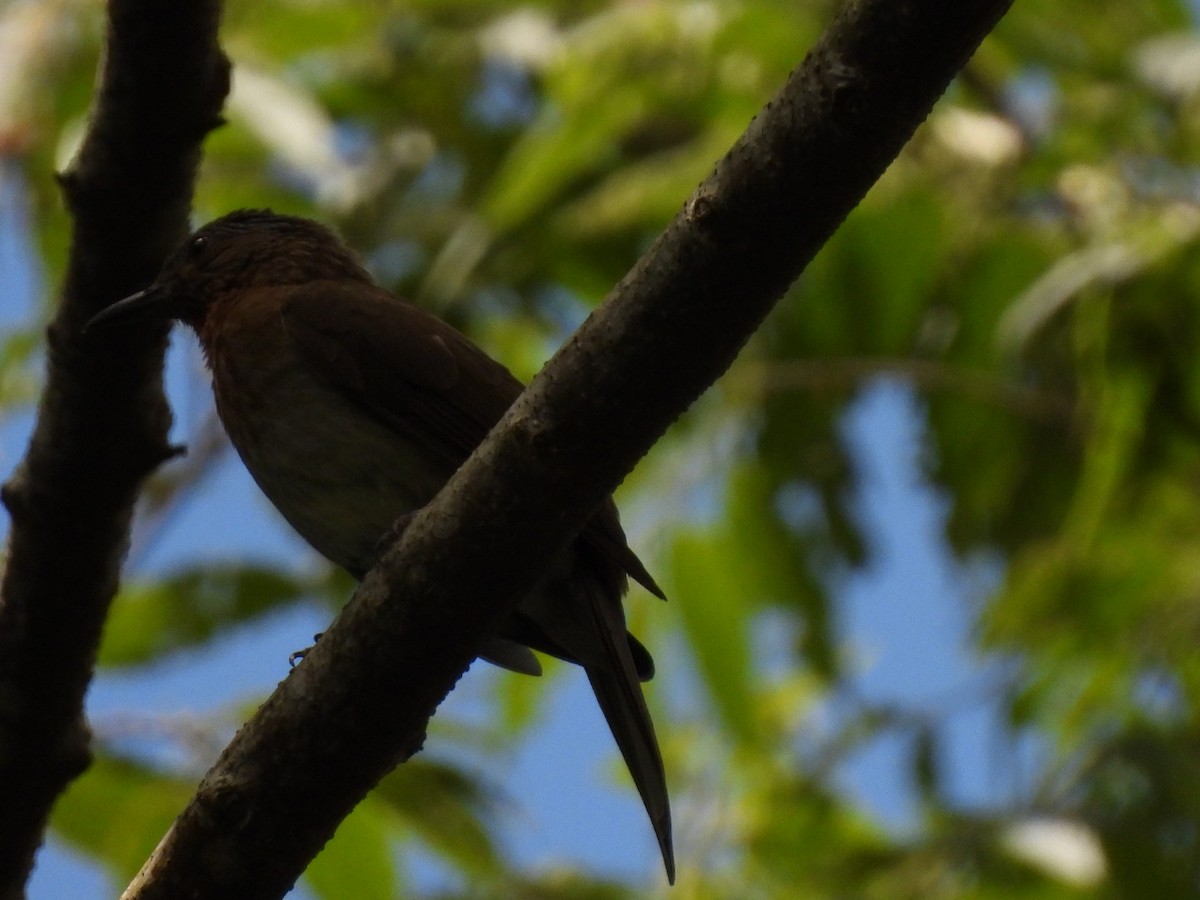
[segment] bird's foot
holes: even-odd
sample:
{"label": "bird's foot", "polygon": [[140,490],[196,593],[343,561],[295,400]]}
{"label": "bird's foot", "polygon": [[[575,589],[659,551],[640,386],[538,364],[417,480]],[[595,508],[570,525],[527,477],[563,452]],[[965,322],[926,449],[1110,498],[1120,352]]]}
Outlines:
{"label": "bird's foot", "polygon": [[293,652],[288,656],[289,666],[294,668],[313,648],[322,636],[323,632],[314,635],[313,639],[314,645]]}
{"label": "bird's foot", "polygon": [[416,515],[416,511],[400,515],[380,538],[375,545],[375,557],[379,558],[399,540]]}

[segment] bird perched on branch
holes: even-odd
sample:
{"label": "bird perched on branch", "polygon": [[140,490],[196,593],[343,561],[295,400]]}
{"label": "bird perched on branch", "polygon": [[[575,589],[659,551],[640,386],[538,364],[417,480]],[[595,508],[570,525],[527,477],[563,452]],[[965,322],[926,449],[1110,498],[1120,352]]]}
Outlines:
{"label": "bird perched on branch", "polygon": [[[360,580],[376,561],[381,541],[396,521],[429,502],[524,389],[521,383],[456,329],[380,288],[352,253],[330,230],[312,221],[261,210],[241,210],[199,228],[169,259],[152,286],[107,308],[88,325],[151,317],[182,320],[196,332],[211,371],[218,412],[230,439],[259,486],[287,520],[315,549]],[[662,758],[639,682],[653,676],[650,653],[626,630],[622,601],[629,576],[660,598],[663,594],[626,542],[611,497],[598,509],[547,582],[524,599],[479,654],[493,663],[528,675],[541,673],[530,647],[583,666],[656,831],[669,880],[675,879],[669,810]]]}

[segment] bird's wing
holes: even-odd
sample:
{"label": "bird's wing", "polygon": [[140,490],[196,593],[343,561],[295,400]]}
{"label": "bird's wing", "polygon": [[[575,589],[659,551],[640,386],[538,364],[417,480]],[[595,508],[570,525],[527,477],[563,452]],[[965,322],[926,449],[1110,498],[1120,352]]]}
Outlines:
{"label": "bird's wing", "polygon": [[[396,298],[380,288],[336,281],[316,281],[295,287],[283,304],[284,325],[303,358],[317,373],[369,415],[443,459],[449,471],[459,467],[524,389],[521,382],[454,328],[412,304]],[[582,539],[659,597],[664,595],[635,554],[628,547],[611,498],[601,505],[581,534]]]}
{"label": "bird's wing", "polygon": [[375,419],[422,446],[453,469],[461,464],[524,389],[520,382],[455,329],[425,311],[376,288],[357,283],[318,281],[296,287],[282,305],[285,326],[303,358],[317,373]]}

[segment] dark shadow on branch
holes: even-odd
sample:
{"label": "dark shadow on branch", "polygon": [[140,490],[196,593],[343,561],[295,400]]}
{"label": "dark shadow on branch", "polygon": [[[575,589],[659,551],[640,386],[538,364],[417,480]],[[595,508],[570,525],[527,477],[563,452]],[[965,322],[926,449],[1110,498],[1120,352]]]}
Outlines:
{"label": "dark shadow on branch", "polygon": [[955,74],[1009,5],[1009,0],[861,0],[849,3],[786,85],[604,304],[543,370],[486,441],[376,567],[323,638],[231,743],[124,897],[129,898],[262,898],[283,896],[345,816],[388,770],[420,748],[427,720],[470,663],[476,648],[612,490],[678,415],[719,377],[782,293],[901,149]]}
{"label": "dark shadow on branch", "polygon": [[187,231],[192,189],[203,137],[216,125],[228,85],[228,63],[216,44],[220,5],[214,0],[182,3],[153,0],[109,0],[105,61],[86,138],[76,160],[59,179],[73,225],[72,243],[60,302],[48,333],[47,377],[34,433],[23,463],[3,488],[3,500],[13,521],[0,599],[0,898],[20,898],[54,799],[91,760],[82,708],[105,615],[115,591],[137,491],[146,475],[176,451],[166,443],[170,416],[160,383],[166,327],[144,329],[119,352],[80,335],[82,325],[103,306],[149,283],[166,255]]}

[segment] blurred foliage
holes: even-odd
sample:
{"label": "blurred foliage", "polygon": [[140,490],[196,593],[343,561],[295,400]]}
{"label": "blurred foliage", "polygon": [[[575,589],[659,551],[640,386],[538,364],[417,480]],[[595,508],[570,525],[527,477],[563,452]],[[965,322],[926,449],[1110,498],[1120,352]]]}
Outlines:
{"label": "blurred foliage", "polygon": [[[1021,0],[982,48],[904,153],[792,290],[726,378],[687,414],[623,489],[627,516],[674,601],[665,607],[635,595],[630,620],[661,657],[655,704],[679,819],[680,898],[1177,897],[1200,895],[1200,697],[1200,129],[1200,40],[1193,6],[1182,1]],[[781,82],[840,4],[762,0],[492,3],[481,0],[229,0],[223,38],[237,66],[227,125],[210,138],[195,201],[198,222],[240,206],[270,206],[332,222],[358,247],[383,284],[437,310],[526,378],[616,282]],[[946,714],[856,698],[838,585],[874,562],[858,499],[866,482],[844,428],[847,407],[882,378],[906,386],[916,398],[923,478],[945,506],[941,543],[965,566],[991,559],[1004,573],[977,603],[976,656],[1008,663],[974,704],[999,706],[1007,725],[998,753],[1033,734],[1046,750],[1011,802],[981,809],[956,802]],[[496,812],[511,804],[481,773],[435,759],[406,764],[359,808],[305,878],[316,897],[645,897],[662,879],[623,884],[568,870],[518,871],[505,850]],[[68,224],[53,180],[82,135],[102,36],[102,6],[82,0],[10,0],[0,8],[0,192],[30,236],[46,290],[34,315],[0,335],[0,415],[27,414],[38,386],[40,333],[64,259]],[[202,648],[237,625],[301,602],[341,603],[351,588],[339,575],[196,563],[180,572],[139,574],[118,598],[100,665],[145,667],[184,647]],[[106,753],[64,798],[54,817],[56,835],[125,879],[152,848],[207,760],[125,754],[102,728]],[[900,836],[879,826],[839,781],[840,764],[881,738],[912,748],[908,791],[919,800],[919,822]],[[494,724],[434,723],[448,742],[508,743],[535,723],[547,681],[497,676]],[[671,702],[668,642],[694,659],[700,712]],[[450,876],[433,895],[412,880],[407,847],[434,855]],[[155,493],[158,510],[202,491],[203,465]],[[832,725],[820,714],[829,697],[842,702]]]}

